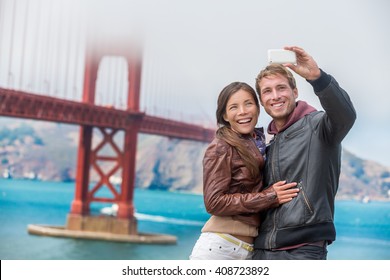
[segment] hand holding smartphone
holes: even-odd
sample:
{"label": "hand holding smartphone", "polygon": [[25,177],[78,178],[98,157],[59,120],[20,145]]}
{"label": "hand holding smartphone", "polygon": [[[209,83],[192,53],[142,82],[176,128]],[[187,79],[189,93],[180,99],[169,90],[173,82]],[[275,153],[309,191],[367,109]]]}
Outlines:
{"label": "hand holding smartphone", "polygon": [[269,50],[268,51],[268,60],[269,64],[283,64],[287,63],[296,64],[296,56],[295,52],[289,50],[279,49],[271,49]]}

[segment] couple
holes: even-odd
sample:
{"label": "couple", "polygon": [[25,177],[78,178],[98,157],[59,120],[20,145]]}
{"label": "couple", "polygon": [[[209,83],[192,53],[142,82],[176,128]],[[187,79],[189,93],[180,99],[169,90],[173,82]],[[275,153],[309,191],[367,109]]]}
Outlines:
{"label": "couple", "polygon": [[[338,84],[334,78],[320,69],[314,59],[300,47],[286,47],[285,49],[295,51],[297,58],[297,64],[271,64],[261,71],[256,80],[256,90],[262,106],[273,119],[268,127],[268,133],[275,135],[269,145],[265,146],[265,138],[262,128],[255,128],[260,111],[259,101],[253,88],[243,82],[234,82],[223,89],[218,98],[216,115],[219,128],[214,139],[205,152],[203,163],[204,200],[207,211],[212,215],[203,228],[190,256],[192,260],[229,259],[296,260],[327,259],[327,245],[334,241],[336,234],[333,220],[335,195],[337,191],[340,172],[341,142],[351,128],[356,118],[356,113],[348,95]],[[296,101],[298,94],[294,77],[288,68],[307,80],[312,86],[325,112],[319,111],[303,101]]]}

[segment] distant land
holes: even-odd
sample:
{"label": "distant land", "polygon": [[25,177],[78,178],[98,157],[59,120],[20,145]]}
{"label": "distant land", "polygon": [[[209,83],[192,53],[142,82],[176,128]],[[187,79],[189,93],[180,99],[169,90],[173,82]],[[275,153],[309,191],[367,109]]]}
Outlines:
{"label": "distant land", "polygon": [[[22,178],[30,180],[61,181],[73,181],[75,177],[79,129],[77,126],[34,121],[30,121],[0,117],[0,174],[4,177]],[[185,140],[171,139],[164,137],[140,134],[138,140],[136,166],[136,187],[139,188],[186,192],[202,194],[202,160],[207,144],[203,143]],[[344,149],[342,156],[342,170],[337,199],[350,200],[359,200],[365,202],[373,200],[390,201],[390,168],[375,162],[362,159]],[[121,179],[121,173],[119,172],[111,177],[113,183],[118,183]],[[122,148],[123,133],[118,133],[116,144]],[[108,147],[102,152],[108,155],[113,153]],[[98,180],[97,175],[92,172],[91,181]],[[94,135],[94,139],[98,139],[100,136],[97,130]],[[102,170],[109,170],[110,166],[102,166]]]}

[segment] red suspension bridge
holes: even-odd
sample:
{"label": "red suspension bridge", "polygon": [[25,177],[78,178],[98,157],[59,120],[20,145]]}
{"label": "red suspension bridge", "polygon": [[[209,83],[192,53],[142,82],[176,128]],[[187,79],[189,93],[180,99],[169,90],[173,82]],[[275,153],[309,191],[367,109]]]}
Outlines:
{"label": "red suspension bridge", "polygon": [[[141,80],[143,61],[142,48],[133,42],[102,40],[82,40],[77,27],[69,24],[64,28],[59,22],[56,30],[60,35],[53,38],[55,31],[41,26],[40,17],[35,14],[40,10],[28,5],[29,1],[2,1],[0,9],[0,83],[0,115],[3,116],[79,125],[80,129],[76,175],[76,189],[65,229],[50,229],[55,232],[50,234],[48,228],[35,228],[30,230],[32,233],[90,238],[98,237],[107,239],[107,234],[115,237],[110,239],[121,241],[156,242],[172,242],[173,238],[148,238],[139,234],[134,213],[133,197],[135,178],[137,135],[143,133],[197,141],[210,142],[214,135],[214,130],[198,125],[147,114],[140,109]],[[91,202],[109,202],[118,205],[117,217],[95,217],[90,214],[90,206]],[[114,105],[96,105],[97,93],[102,91],[111,94],[109,99]],[[120,170],[122,179],[119,190],[110,182],[110,178]],[[98,129],[103,136],[96,146],[92,147],[93,129]],[[118,131],[124,132],[123,147],[119,147],[114,138]],[[74,101],[72,97],[77,91],[77,82],[81,85],[82,101]],[[93,185],[90,181],[90,174],[93,169],[101,178]],[[100,189],[106,187],[110,192],[110,197],[96,196]],[[102,162],[114,163],[112,168],[105,173],[100,166]],[[110,145],[115,155],[102,155],[101,150]],[[31,26],[36,25],[35,38],[30,35]],[[106,61],[114,65],[103,70]],[[102,86],[104,76],[112,78]],[[46,42],[46,53],[42,53],[42,45]],[[123,107],[124,102],[126,108],[117,108],[116,103]],[[80,55],[80,50],[85,50],[84,55]],[[123,93],[127,96],[127,101],[122,97]]]}

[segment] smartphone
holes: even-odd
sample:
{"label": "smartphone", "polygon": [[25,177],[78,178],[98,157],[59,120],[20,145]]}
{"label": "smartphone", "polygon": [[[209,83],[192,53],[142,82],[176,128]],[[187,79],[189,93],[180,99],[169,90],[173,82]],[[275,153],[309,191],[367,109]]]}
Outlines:
{"label": "smartphone", "polygon": [[289,50],[279,49],[271,49],[269,50],[268,51],[268,60],[269,64],[282,64],[287,63],[296,64],[296,56],[295,52]]}

